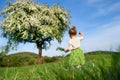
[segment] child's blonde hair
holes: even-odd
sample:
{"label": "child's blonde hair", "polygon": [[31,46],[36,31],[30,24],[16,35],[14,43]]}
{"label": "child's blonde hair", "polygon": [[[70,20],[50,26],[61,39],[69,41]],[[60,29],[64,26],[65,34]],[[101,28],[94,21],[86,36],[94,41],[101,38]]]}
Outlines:
{"label": "child's blonde hair", "polygon": [[76,35],[77,33],[76,27],[74,25],[73,27],[69,29],[69,34],[71,38],[72,35]]}

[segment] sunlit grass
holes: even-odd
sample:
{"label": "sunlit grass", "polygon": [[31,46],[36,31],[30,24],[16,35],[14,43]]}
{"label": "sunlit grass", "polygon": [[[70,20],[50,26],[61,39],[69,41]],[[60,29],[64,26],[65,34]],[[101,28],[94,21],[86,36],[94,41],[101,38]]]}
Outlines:
{"label": "sunlit grass", "polygon": [[56,62],[39,65],[36,65],[21,67],[0,68],[0,80],[119,80],[120,70],[120,54],[97,54],[95,55],[87,55],[86,58],[87,61],[85,65],[84,65],[80,68],[73,67],[69,67],[66,63],[67,63],[68,57],[61,58],[61,60]]}

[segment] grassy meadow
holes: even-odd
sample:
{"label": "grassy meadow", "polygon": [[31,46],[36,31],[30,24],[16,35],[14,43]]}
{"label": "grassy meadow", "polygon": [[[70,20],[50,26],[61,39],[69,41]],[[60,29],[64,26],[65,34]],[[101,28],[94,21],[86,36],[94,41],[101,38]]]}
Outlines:
{"label": "grassy meadow", "polygon": [[67,63],[68,59],[68,56],[65,56],[58,59],[57,61],[43,64],[42,65],[38,65],[36,64],[27,66],[13,67],[0,67],[0,80],[118,80],[120,79],[119,74],[120,76],[120,53],[116,52],[98,51],[94,52],[92,52],[85,54],[86,58],[86,64],[84,65],[80,68],[73,67],[69,67]]}

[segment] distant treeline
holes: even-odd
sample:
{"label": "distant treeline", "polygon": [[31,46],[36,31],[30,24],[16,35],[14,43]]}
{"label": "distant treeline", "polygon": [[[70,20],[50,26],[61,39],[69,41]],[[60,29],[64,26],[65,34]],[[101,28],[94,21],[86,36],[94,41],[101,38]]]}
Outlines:
{"label": "distant treeline", "polygon": [[107,51],[92,51],[94,52],[89,52],[85,53],[86,55],[89,54],[95,54],[93,55],[98,54],[119,54],[120,52]]}
{"label": "distant treeline", "polygon": [[[24,66],[33,65],[39,63],[37,62],[38,60],[38,55],[34,53],[26,52],[20,52],[22,53],[18,53],[7,55],[0,55],[0,66],[3,67],[7,67],[20,66]],[[60,56],[56,56],[52,57],[44,56],[43,59],[43,63],[47,63],[54,62],[60,59],[62,57]]]}
{"label": "distant treeline", "polygon": [[[0,67],[7,67],[20,66],[24,66],[33,65],[39,63],[37,62],[38,60],[38,54],[33,53],[29,52],[19,52],[21,53],[17,53],[8,55],[0,55]],[[46,63],[54,62],[59,61],[64,58],[62,57],[64,56],[52,56],[54,57],[43,56],[43,64]],[[103,54],[116,54],[120,53],[120,52],[105,51],[93,51],[95,52],[91,52],[85,53],[86,59],[87,60],[89,60],[88,55],[92,55]],[[64,57],[67,57],[71,54],[69,54]]]}

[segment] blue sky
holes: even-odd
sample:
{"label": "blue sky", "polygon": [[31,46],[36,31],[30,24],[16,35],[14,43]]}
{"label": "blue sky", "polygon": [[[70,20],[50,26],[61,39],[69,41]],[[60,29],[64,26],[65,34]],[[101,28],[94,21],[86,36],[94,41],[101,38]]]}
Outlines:
{"label": "blue sky", "polygon": [[[81,41],[81,48],[86,52],[90,51],[103,50],[110,50],[112,47],[112,50],[115,50],[120,43],[120,6],[120,0],[36,0],[36,2],[40,3],[44,3],[50,5],[50,6],[54,4],[55,3],[59,3],[60,6],[62,6],[68,10],[71,16],[70,22],[71,22],[70,26],[75,25],[78,31],[82,31],[84,34],[84,40]],[[56,48],[59,46],[63,47],[67,49],[68,45],[69,36],[67,32],[66,32],[64,36],[63,40],[61,44],[59,44],[56,40],[52,41],[52,43],[51,47],[47,50],[43,50],[43,56],[50,56],[65,55],[65,53],[63,52],[56,51]],[[33,52],[37,53],[37,49],[35,44],[32,44],[28,43],[26,44],[20,44],[17,49],[17,51],[10,51],[9,54],[17,52],[26,51]],[[6,39],[0,37],[0,46],[2,46],[6,44]],[[0,10],[2,10],[3,9],[1,8],[5,6],[5,0],[0,0]],[[0,19],[1,21],[1,17]]]}

